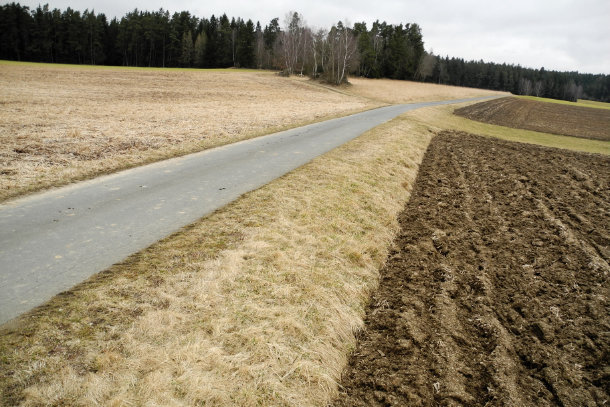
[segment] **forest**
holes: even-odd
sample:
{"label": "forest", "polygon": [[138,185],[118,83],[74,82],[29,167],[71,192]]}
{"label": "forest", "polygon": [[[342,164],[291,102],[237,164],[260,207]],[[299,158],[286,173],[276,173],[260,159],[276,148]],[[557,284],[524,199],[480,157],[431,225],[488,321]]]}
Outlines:
{"label": "forest", "polygon": [[89,10],[84,11],[51,9],[45,5],[32,10],[16,2],[0,6],[0,59],[21,61],[118,66],[214,68],[235,67],[278,70],[285,75],[307,75],[335,84],[347,82],[348,75],[421,81],[505,91],[521,95],[529,95],[574,101],[580,98],[610,102],[610,75],[555,71],[527,68],[518,65],[490,63],[438,56],[425,51],[421,28],[415,23],[394,25],[376,21],[369,28],[363,21],[352,26],[339,22],[328,29],[314,29],[306,25],[302,15],[296,12],[287,13],[284,19],[274,18],[263,27],[260,23],[224,15],[199,18],[186,11],[172,13],[162,9],[154,12],[135,10],[120,18],[108,19],[105,14]]}

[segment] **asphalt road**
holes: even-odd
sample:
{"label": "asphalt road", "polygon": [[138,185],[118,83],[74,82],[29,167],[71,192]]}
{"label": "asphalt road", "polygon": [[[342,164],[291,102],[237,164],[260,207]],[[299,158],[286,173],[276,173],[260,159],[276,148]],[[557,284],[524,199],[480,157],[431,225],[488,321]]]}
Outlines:
{"label": "asphalt road", "polygon": [[261,137],[117,173],[12,201],[0,205],[0,324],[45,302],[57,294],[118,262],[234,200],[241,195],[257,188],[404,112],[426,106],[455,103],[473,99],[390,106]]}

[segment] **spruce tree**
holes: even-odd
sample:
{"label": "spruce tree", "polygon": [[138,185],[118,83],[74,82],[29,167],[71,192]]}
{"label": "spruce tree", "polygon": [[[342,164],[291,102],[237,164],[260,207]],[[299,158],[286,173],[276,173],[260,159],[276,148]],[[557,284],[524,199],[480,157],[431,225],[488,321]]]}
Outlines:
{"label": "spruce tree", "polygon": [[183,32],[182,41],[182,51],[180,59],[180,62],[183,67],[188,67],[192,66],[193,57],[194,49],[191,31]]}
{"label": "spruce tree", "polygon": [[200,32],[197,37],[194,47],[194,60],[195,66],[201,68],[205,66],[205,58],[207,39],[205,32]]}

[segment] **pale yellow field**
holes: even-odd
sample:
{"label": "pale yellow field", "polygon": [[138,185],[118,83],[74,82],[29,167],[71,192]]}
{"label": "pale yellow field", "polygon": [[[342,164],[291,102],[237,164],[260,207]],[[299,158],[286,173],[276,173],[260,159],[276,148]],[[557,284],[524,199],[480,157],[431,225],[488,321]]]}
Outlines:
{"label": "pale yellow field", "polygon": [[482,96],[503,95],[509,95],[509,93],[470,88],[459,87],[435,84],[406,81],[382,79],[349,78],[351,85],[345,89],[346,93],[392,104],[408,103],[419,102],[469,98]]}
{"label": "pale yellow field", "polygon": [[367,109],[381,104],[364,98],[352,97],[309,84],[307,80],[279,77],[270,72],[227,70],[183,70],[100,68],[41,64],[0,63],[0,186],[0,200],[34,190],[85,178],[165,158],[233,142],[281,129]]}

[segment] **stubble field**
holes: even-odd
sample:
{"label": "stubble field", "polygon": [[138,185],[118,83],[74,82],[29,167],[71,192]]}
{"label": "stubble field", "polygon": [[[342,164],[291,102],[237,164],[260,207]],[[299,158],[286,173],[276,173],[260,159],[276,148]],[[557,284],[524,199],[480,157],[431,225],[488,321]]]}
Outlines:
{"label": "stubble field", "polygon": [[380,285],[368,308],[365,326],[342,382],[342,394],[335,404],[339,406],[427,406],[431,405],[524,406],[602,406],[610,400],[608,366],[610,351],[610,157],[488,139],[458,132],[444,132],[434,138],[425,155],[410,199],[399,218],[401,229],[386,264],[380,273]]}
{"label": "stubble field", "polygon": [[428,83],[424,83],[400,80],[378,79],[350,78],[350,86],[344,91],[351,95],[380,101],[390,104],[395,104],[456,99],[461,99],[485,96],[492,96],[509,95],[508,93],[481,89],[459,87]]}

